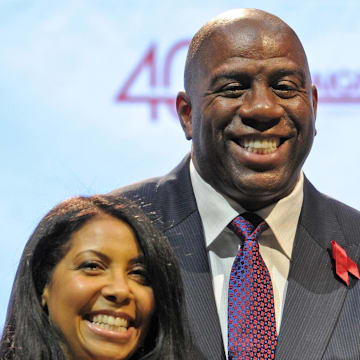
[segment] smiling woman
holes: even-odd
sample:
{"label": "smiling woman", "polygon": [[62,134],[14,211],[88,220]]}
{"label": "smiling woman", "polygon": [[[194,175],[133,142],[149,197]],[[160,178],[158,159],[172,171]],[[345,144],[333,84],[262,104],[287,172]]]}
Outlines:
{"label": "smiling woman", "polygon": [[194,358],[190,351],[190,338],[186,330],[181,280],[175,259],[167,240],[137,206],[124,199],[114,199],[110,196],[75,197],[58,205],[43,218],[26,245],[15,279],[0,349],[0,359],[105,359],[112,360],[147,359],[182,360]]}

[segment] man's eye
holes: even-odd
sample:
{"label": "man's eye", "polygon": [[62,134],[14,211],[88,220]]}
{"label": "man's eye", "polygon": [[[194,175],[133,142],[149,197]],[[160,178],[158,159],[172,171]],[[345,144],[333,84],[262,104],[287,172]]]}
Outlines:
{"label": "man's eye", "polygon": [[224,87],[221,89],[221,93],[225,96],[232,97],[237,97],[242,95],[247,88],[245,85],[239,84],[236,84],[232,85],[228,85]]}
{"label": "man's eye", "polygon": [[295,87],[293,85],[287,84],[278,84],[275,88],[279,90],[287,91],[291,90],[295,90]]}
{"label": "man's eye", "polygon": [[298,89],[297,85],[295,83],[291,82],[281,82],[272,86],[273,89],[275,93],[281,97],[285,98],[289,98],[295,96]]}

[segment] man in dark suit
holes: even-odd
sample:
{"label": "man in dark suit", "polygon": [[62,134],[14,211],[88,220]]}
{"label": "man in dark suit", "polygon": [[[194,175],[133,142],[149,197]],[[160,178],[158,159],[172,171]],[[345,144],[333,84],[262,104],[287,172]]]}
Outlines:
{"label": "man in dark suit", "polygon": [[179,92],[177,99],[177,111],[187,139],[192,140],[192,152],[171,172],[165,176],[148,180],[116,191],[138,202],[154,218],[168,237],[178,257],[182,272],[190,321],[196,343],[207,359],[216,360],[224,359],[265,358],[260,355],[245,355],[228,352],[228,318],[227,309],[229,280],[235,258],[244,241],[226,226],[235,216],[249,211],[261,216],[270,227],[259,236],[260,252],[271,277],[277,339],[275,359],[360,359],[360,281],[351,276],[349,286],[336,274],[334,261],[331,255],[331,242],[334,241],[346,251],[348,257],[358,263],[360,255],[360,213],[318,192],[305,177],[301,170],[314,140],[317,102],[317,90],[312,84],[306,56],[298,37],[290,27],[277,17],[262,11],[245,9],[227,12],[204,25],[194,37],[190,45],[185,68],[185,92]]}

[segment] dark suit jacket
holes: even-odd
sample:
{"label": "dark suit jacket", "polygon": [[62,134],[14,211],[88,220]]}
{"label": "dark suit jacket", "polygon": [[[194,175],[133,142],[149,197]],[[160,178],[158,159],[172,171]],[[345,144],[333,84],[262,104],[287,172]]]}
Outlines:
{"label": "dark suit jacket", "polygon": [[[305,179],[303,205],[296,234],[288,281],[288,285],[281,327],[275,359],[360,359],[360,281],[351,277],[349,287],[336,276],[330,250],[331,240],[335,240],[356,263],[360,259],[360,213],[353,209],[320,193]],[[179,260],[184,283],[187,307],[195,342],[208,360],[225,360],[219,320],[215,302],[211,276],[201,221],[192,189],[189,171],[189,155],[172,172],[165,176],[151,179],[117,190],[112,194],[122,194],[138,203],[157,223],[167,236]]]}

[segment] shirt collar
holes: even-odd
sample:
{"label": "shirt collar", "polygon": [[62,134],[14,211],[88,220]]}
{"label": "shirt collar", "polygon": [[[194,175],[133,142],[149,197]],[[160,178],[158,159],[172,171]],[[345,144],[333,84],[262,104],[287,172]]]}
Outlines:
{"label": "shirt collar", "polygon": [[[196,170],[191,159],[190,164],[190,175],[196,201],[203,225],[206,244],[207,248],[236,216],[247,210],[237,205],[235,210],[230,204],[226,198],[218,192],[210,185],[203,180]],[[297,184],[290,194],[276,203],[271,205],[256,212],[260,216],[266,221],[286,256],[290,259],[294,240],[303,200],[303,185],[304,179],[303,174],[301,171]]]}

